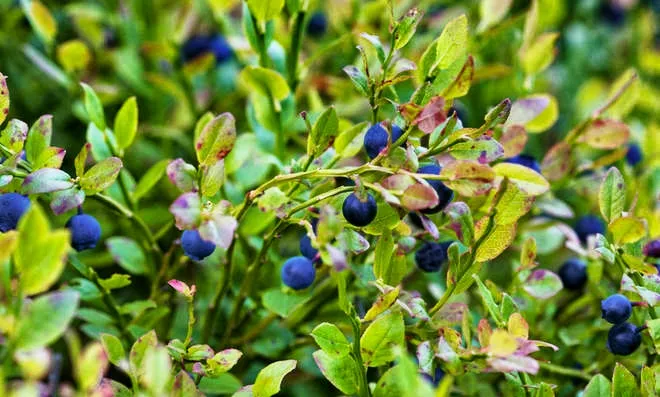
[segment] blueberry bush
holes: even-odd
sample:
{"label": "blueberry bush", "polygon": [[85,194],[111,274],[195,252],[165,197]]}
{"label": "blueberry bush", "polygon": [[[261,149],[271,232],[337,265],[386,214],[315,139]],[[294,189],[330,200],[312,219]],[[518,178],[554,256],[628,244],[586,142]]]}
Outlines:
{"label": "blueberry bush", "polygon": [[362,397],[485,396],[656,396],[660,390],[660,38],[658,0],[330,0],[108,0],[98,1],[0,0],[0,396],[357,396]]}

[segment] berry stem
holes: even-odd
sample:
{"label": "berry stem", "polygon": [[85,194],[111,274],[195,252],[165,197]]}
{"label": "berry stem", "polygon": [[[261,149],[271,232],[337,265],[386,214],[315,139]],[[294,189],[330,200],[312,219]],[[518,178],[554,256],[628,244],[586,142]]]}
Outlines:
{"label": "berry stem", "polygon": [[581,379],[588,381],[591,379],[591,376],[581,371],[574,369],[568,368],[553,364],[544,362],[539,362],[541,369],[549,372],[570,377]]}
{"label": "berry stem", "polygon": [[300,11],[296,13],[293,25],[293,33],[291,37],[291,45],[289,53],[287,57],[287,65],[289,84],[294,95],[298,84],[298,60],[304,36],[304,29],[305,11]]}

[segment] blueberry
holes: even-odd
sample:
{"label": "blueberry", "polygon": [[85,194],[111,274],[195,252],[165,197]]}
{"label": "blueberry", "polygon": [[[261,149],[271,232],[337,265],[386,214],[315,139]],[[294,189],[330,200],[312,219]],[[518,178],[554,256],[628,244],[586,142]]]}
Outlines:
{"label": "blueberry", "polygon": [[593,215],[584,215],[578,219],[575,226],[575,230],[580,240],[585,244],[589,235],[604,234],[606,225],[605,224],[600,217]]}
{"label": "blueberry", "polygon": [[318,250],[312,246],[310,237],[305,234],[300,240],[299,246],[301,254],[310,260],[314,260],[318,254]]}
{"label": "blueberry", "polygon": [[643,251],[644,255],[648,257],[656,258],[660,258],[660,239],[656,239],[649,242],[644,246]]}
{"label": "blueberry", "polygon": [[600,9],[601,18],[610,25],[615,27],[619,27],[623,25],[625,21],[626,14],[626,10],[611,0],[604,0]]}
{"label": "blueberry", "polygon": [[232,49],[222,35],[217,34],[213,35],[193,36],[182,46],[182,59],[185,61],[189,61],[202,55],[210,52],[214,55],[217,62],[220,63],[224,62],[230,59],[233,53]]}
{"label": "blueberry", "polygon": [[[371,126],[367,131],[364,138],[364,146],[368,156],[372,159],[376,157],[383,150],[387,147],[389,133],[382,124],[378,123]],[[391,131],[392,135],[391,139],[391,143],[393,143],[400,138],[403,133],[402,129],[396,125],[392,123]]]}
{"label": "blueberry", "polygon": [[[454,196],[454,192],[439,180],[426,180],[429,184],[436,192],[438,194],[439,200],[438,204],[434,207],[421,210],[422,213],[427,214],[431,214],[436,213],[444,209],[452,200]],[[419,168],[417,173],[424,174],[439,174],[441,170],[441,167],[437,165],[427,165]]]}
{"label": "blueberry", "polygon": [[628,298],[620,294],[615,294],[610,296],[601,302],[602,318],[613,324],[620,324],[625,322],[631,316],[632,310],[632,305]]}
{"label": "blueberry", "polygon": [[71,231],[71,246],[77,251],[81,251],[95,248],[101,236],[101,226],[94,216],[86,214],[80,214],[72,216],[67,222],[66,227]]}
{"label": "blueberry", "polygon": [[630,323],[621,323],[623,324],[614,325],[608,333],[607,344],[608,351],[618,355],[631,355],[641,344],[641,336],[638,328]]}
{"label": "blueberry", "polygon": [[107,49],[114,49],[116,48],[120,45],[119,38],[116,31],[114,29],[110,28],[106,28],[103,32],[104,47]]}
{"label": "blueberry", "polygon": [[197,230],[187,230],[183,232],[181,239],[181,244],[184,251],[185,255],[194,260],[200,261],[212,254],[216,247],[214,243],[203,239]]}
{"label": "blueberry", "polygon": [[421,376],[430,383],[437,387],[444,376],[444,371],[437,367],[434,373],[434,376],[425,373]]}
{"label": "blueberry", "polygon": [[505,162],[517,164],[524,166],[531,169],[540,174],[541,170],[540,166],[538,162],[534,157],[525,154],[521,154],[505,160]]}
{"label": "blueberry", "polygon": [[377,206],[375,198],[371,194],[367,194],[367,201],[361,201],[355,193],[351,193],[344,201],[342,207],[342,213],[347,222],[355,226],[362,227],[367,225],[373,221],[377,214]]}
{"label": "blueberry", "polygon": [[17,193],[8,193],[0,195],[0,232],[5,232],[16,229],[17,226],[20,219],[30,206],[30,200],[26,197]]}
{"label": "blueberry", "polygon": [[328,24],[327,16],[323,12],[319,11],[313,14],[310,18],[307,27],[307,32],[310,36],[317,37],[323,36],[327,32]]}
{"label": "blueberry", "polygon": [[301,290],[310,286],[314,282],[316,270],[311,260],[303,256],[297,256],[289,259],[283,265],[281,272],[281,277],[284,284],[289,287],[295,290]]}
{"label": "blueberry", "polygon": [[425,272],[437,272],[448,259],[447,251],[452,242],[434,243],[436,242],[426,242],[419,248],[415,254],[415,261],[418,267]]}
{"label": "blueberry", "polygon": [[216,34],[211,39],[209,47],[210,50],[214,55],[217,63],[222,63],[230,60],[233,54],[233,51],[229,44],[226,40],[222,35]]}
{"label": "blueberry", "polygon": [[626,161],[629,165],[634,166],[640,163],[643,159],[643,154],[641,148],[638,144],[633,142],[628,145],[628,150],[626,153]]}
{"label": "blueberry", "polygon": [[571,290],[579,290],[586,284],[587,278],[587,270],[585,262],[577,258],[571,258],[564,263],[559,270],[558,274],[565,288]]}

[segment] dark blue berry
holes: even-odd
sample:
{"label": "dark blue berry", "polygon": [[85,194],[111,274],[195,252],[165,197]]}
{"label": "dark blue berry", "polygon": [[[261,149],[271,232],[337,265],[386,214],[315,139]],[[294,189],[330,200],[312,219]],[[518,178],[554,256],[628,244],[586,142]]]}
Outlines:
{"label": "dark blue berry", "polygon": [[640,163],[643,159],[643,154],[641,148],[638,144],[633,142],[628,145],[628,150],[626,153],[626,161],[629,165],[634,166]]}
{"label": "dark blue berry", "polygon": [[600,217],[593,215],[584,215],[577,220],[575,227],[575,231],[582,242],[586,244],[588,236],[598,234],[604,234],[606,225],[605,224]]}
{"label": "dark blue berry", "polygon": [[28,209],[30,205],[30,200],[26,197],[17,193],[8,193],[0,195],[0,232],[5,232],[16,229],[19,221],[22,216]]}
{"label": "dark blue berry", "polygon": [[525,154],[521,154],[503,161],[510,163],[518,164],[524,166],[533,170],[538,173],[541,173],[540,165],[537,160],[533,157]]}
{"label": "dark blue berry", "polygon": [[73,216],[67,221],[66,226],[70,231],[71,235],[71,246],[77,251],[81,251],[95,248],[101,236],[101,226],[94,216],[86,214],[79,214]]}
{"label": "dark blue berry", "polygon": [[232,57],[233,51],[222,35],[215,34],[215,35],[192,36],[183,46],[182,49],[182,57],[184,61],[189,61],[198,57],[206,53],[213,53],[217,62],[220,63],[227,61]]}
{"label": "dark blue berry", "polygon": [[229,44],[223,36],[216,34],[211,38],[210,45],[210,50],[214,55],[217,63],[222,63],[232,59],[233,51]]}
{"label": "dark blue berry", "polygon": [[577,258],[571,258],[564,263],[559,270],[558,274],[565,288],[571,290],[579,290],[586,284],[587,278],[587,268],[585,262]]}
{"label": "dark blue berry", "polygon": [[447,252],[449,246],[453,242],[434,243],[436,242],[425,242],[417,251],[415,254],[415,261],[418,267],[425,272],[436,272],[440,270],[443,264],[447,262],[448,257]]}
{"label": "dark blue berry", "polygon": [[314,260],[318,254],[318,250],[312,246],[311,240],[308,235],[304,235],[300,240],[299,246],[301,254],[310,260]]}
{"label": "dark blue berry", "polygon": [[323,36],[327,31],[328,26],[328,22],[326,14],[320,11],[313,13],[310,18],[307,27],[307,32],[310,36],[317,37]]}
{"label": "dark blue berry", "polygon": [[[429,184],[436,192],[439,199],[438,204],[434,207],[421,210],[422,213],[427,214],[431,214],[436,213],[444,209],[452,200],[454,196],[454,192],[439,180],[426,180]],[[437,165],[427,165],[419,168],[417,173],[422,174],[439,174],[441,170],[441,167]]]}
{"label": "dark blue berry", "polygon": [[[367,131],[364,138],[364,146],[368,156],[372,159],[376,157],[383,150],[387,147],[389,134],[385,128],[380,122],[371,126]],[[396,125],[392,123],[391,131],[392,135],[391,139],[391,143],[393,143],[399,139],[403,133],[402,129]]]}
{"label": "dark blue berry", "polygon": [[613,353],[619,355],[631,355],[641,344],[641,339],[640,330],[632,324],[628,323],[623,323],[622,324],[614,325],[608,333],[607,346],[608,350]]}
{"label": "dark blue berry", "polygon": [[366,201],[361,201],[355,193],[351,193],[344,201],[342,207],[342,213],[347,222],[355,226],[362,227],[367,225],[373,221],[377,214],[377,204],[375,199],[371,194],[367,194],[367,198]]}
{"label": "dark blue berry", "polygon": [[194,260],[200,261],[212,254],[216,247],[214,243],[203,239],[197,230],[187,230],[183,232],[181,239],[181,244],[184,251],[185,255]]}
{"label": "dark blue berry", "polygon": [[316,272],[312,261],[304,256],[297,256],[289,259],[283,265],[281,272],[281,277],[284,284],[289,287],[295,290],[301,290],[310,286],[314,281]]}
{"label": "dark blue berry", "polygon": [[643,251],[644,255],[648,257],[656,258],[660,258],[660,239],[656,239],[649,242],[644,246]]}
{"label": "dark blue berry", "polygon": [[626,10],[622,7],[617,4],[613,1],[609,0],[604,0],[600,9],[601,18],[610,25],[615,27],[619,27],[623,25],[625,21],[626,15]]}
{"label": "dark blue berry", "polygon": [[613,324],[620,324],[625,322],[631,316],[632,310],[632,305],[628,298],[620,294],[615,294],[610,296],[601,302],[602,318]]}

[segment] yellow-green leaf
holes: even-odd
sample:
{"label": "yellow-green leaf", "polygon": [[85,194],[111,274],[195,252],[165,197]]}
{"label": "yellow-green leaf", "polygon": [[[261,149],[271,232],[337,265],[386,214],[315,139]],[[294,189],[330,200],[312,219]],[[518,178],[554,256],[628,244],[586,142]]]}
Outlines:
{"label": "yellow-green leaf", "polygon": [[527,167],[518,164],[510,163],[499,163],[492,168],[498,176],[507,178],[521,189],[525,193],[532,196],[537,196],[546,192],[549,188],[549,184],[542,175],[534,171]]}
{"label": "yellow-green leaf", "polygon": [[646,225],[644,221],[638,218],[631,216],[627,216],[616,219],[609,226],[610,232],[612,233],[615,244],[621,245],[622,244],[633,243],[638,241],[646,235]]}
{"label": "yellow-green leaf", "polygon": [[114,122],[114,131],[119,148],[124,149],[131,145],[136,135],[138,126],[138,108],[136,98],[133,96],[126,100],[116,115]]}
{"label": "yellow-green leaf", "polygon": [[53,40],[57,33],[57,25],[55,20],[46,6],[45,6],[38,0],[22,0],[21,4],[31,25],[39,36],[46,44],[50,44]]}
{"label": "yellow-green leaf", "polygon": [[86,69],[91,59],[91,54],[88,48],[82,40],[74,39],[63,43],[58,46],[56,52],[57,59],[64,69],[66,71],[70,73],[72,72],[81,71]]}
{"label": "yellow-green leaf", "polygon": [[4,122],[9,112],[10,103],[10,99],[8,87],[6,81],[7,77],[0,73],[0,126]]}
{"label": "yellow-green leaf", "polygon": [[285,3],[285,0],[246,0],[251,12],[257,20],[261,22],[265,22],[274,18],[278,16],[283,7]]}
{"label": "yellow-green leaf", "polygon": [[609,117],[619,120],[623,118],[633,109],[639,98],[641,89],[641,84],[637,72],[633,69],[628,69],[615,81],[610,90],[609,98],[607,103],[611,103],[606,109],[605,114]]}
{"label": "yellow-green leaf", "polygon": [[553,62],[555,55],[554,45],[559,36],[559,33],[544,33],[535,39],[535,40],[521,55],[521,62],[524,70],[527,75],[534,75],[543,71]]}

